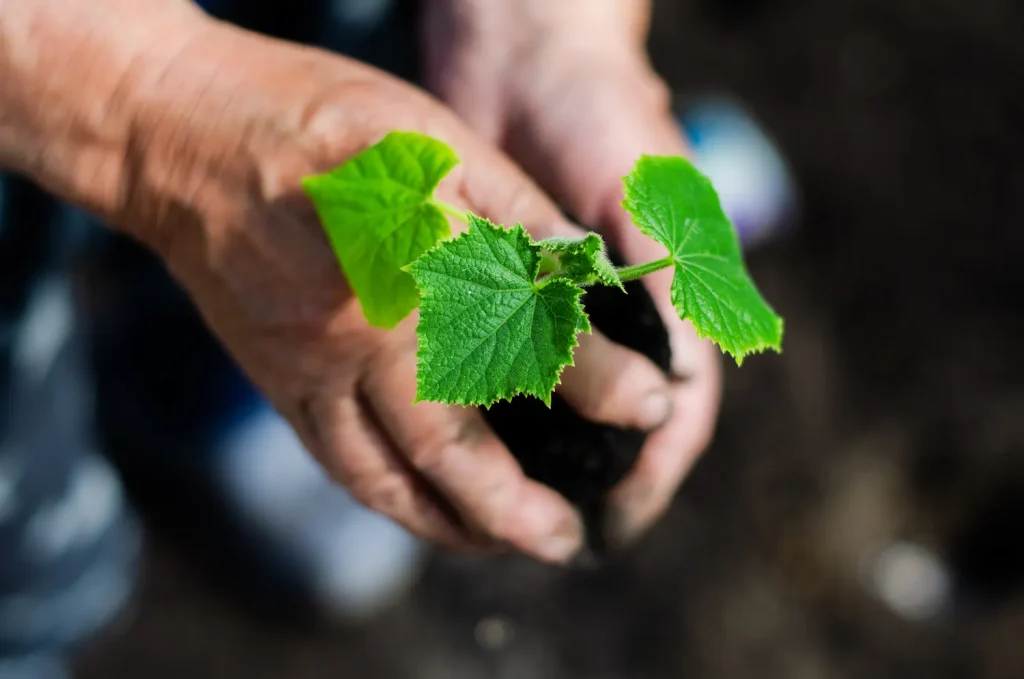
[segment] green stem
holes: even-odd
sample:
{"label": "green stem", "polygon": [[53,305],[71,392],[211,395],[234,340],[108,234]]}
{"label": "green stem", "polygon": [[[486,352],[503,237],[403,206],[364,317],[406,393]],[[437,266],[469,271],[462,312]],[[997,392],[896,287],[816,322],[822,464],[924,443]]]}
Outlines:
{"label": "green stem", "polygon": [[553,273],[558,270],[558,261],[556,257],[547,251],[541,251],[541,261],[539,273],[539,276],[545,276]]}
{"label": "green stem", "polygon": [[430,202],[444,212],[462,222],[468,225],[470,212],[462,210],[446,202],[433,197]]}
{"label": "green stem", "polygon": [[627,282],[638,279],[653,272],[672,266],[675,263],[671,257],[666,258],[642,264],[618,268],[616,270],[620,278],[623,282]]}

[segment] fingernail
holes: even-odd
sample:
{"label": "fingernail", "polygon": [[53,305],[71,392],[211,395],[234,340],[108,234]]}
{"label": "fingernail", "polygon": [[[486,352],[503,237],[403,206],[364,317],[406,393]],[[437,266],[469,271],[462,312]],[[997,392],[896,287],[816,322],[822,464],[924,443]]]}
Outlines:
{"label": "fingernail", "polygon": [[610,551],[621,551],[631,546],[639,536],[641,532],[634,517],[624,510],[609,511],[604,528],[605,540]]}
{"label": "fingernail", "polygon": [[644,397],[639,406],[637,424],[642,430],[650,431],[661,427],[670,417],[673,407],[673,399],[666,391],[655,391]]}
{"label": "fingernail", "polygon": [[554,563],[565,564],[573,559],[582,547],[582,529],[578,521],[573,517],[566,517],[560,522],[554,531],[540,541],[537,548],[537,553],[543,560]]}
{"label": "fingernail", "polygon": [[593,550],[585,546],[579,550],[568,565],[572,569],[579,571],[595,571],[601,566],[601,559]]}
{"label": "fingernail", "polygon": [[620,489],[616,497],[608,504],[603,524],[604,538],[609,551],[620,551],[632,546],[643,533],[647,523],[646,519],[649,515],[651,496],[653,489],[649,483],[634,483],[627,489]]}
{"label": "fingernail", "polygon": [[631,522],[625,512],[621,510],[609,511],[607,517],[604,522],[604,540],[607,545],[609,550],[616,552],[624,549],[630,546],[631,540],[633,533],[630,529]]}
{"label": "fingernail", "polygon": [[546,502],[540,498],[534,498],[532,502],[525,503],[521,510],[522,531],[524,536],[534,536],[526,550],[545,562],[564,564],[572,559],[582,546],[583,529],[580,520],[572,510],[561,502],[548,497]]}
{"label": "fingernail", "polygon": [[544,559],[551,562],[563,564],[572,560],[581,547],[580,541],[577,534],[571,533],[563,533],[559,532],[544,539],[539,546],[538,554]]}

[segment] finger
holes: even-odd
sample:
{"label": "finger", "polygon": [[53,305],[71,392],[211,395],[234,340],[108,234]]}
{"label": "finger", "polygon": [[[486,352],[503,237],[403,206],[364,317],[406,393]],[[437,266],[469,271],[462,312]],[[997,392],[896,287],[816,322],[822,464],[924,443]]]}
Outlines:
{"label": "finger", "polygon": [[592,334],[581,334],[574,358],[574,366],[566,368],[556,391],[584,418],[601,423],[650,431],[663,425],[672,413],[674,391],[659,368],[645,356],[614,343],[595,330]]}
{"label": "finger", "polygon": [[701,341],[692,332],[688,362],[693,368],[689,377],[677,381],[674,390],[674,412],[666,425],[648,437],[637,463],[629,475],[609,494],[606,533],[613,546],[622,547],[632,542],[651,526],[667,509],[678,487],[712,439],[716,421],[721,389],[720,373],[717,368],[718,357],[713,346]]}
{"label": "finger", "polygon": [[[568,368],[563,375],[559,391],[581,415],[594,421],[649,430],[665,421],[671,409],[670,389],[660,371],[645,357],[614,344],[599,334],[581,336],[580,345],[574,352],[575,368]],[[473,210],[500,222],[521,222],[535,239],[557,236],[582,237],[583,231],[569,222],[543,192],[501,153],[472,145],[465,160],[466,171],[458,176],[455,186],[446,189],[456,193],[456,199]]]}
{"label": "finger", "polygon": [[[711,346],[709,342],[698,339],[691,322],[681,320],[671,297],[672,270],[662,270],[649,275],[642,281],[652,298],[660,316],[665,324],[668,335],[671,352],[670,372],[673,377],[679,379],[688,379],[699,367],[698,360],[707,354],[706,348]],[[704,350],[697,351],[695,344],[705,344]]]}
{"label": "finger", "polygon": [[388,439],[368,415],[363,406],[353,396],[339,399],[321,399],[309,402],[301,418],[303,439],[312,439],[307,445],[332,477],[347,489],[354,498],[368,507],[396,521],[412,533],[424,539],[457,549],[488,550],[494,548],[492,544],[475,536],[432,495],[428,486],[405,464]]}
{"label": "finger", "polygon": [[[591,226],[600,230],[630,264],[664,259],[668,250],[639,230],[622,207],[623,195],[622,177],[629,173],[642,153],[688,155],[688,149],[668,109],[627,106],[619,109],[618,124],[613,126],[622,133],[577,143],[575,137],[581,128],[569,129],[570,134],[552,138],[532,138],[527,150],[520,149],[519,157],[528,161],[535,175],[542,178],[543,186],[558,195],[574,214],[583,216]],[[505,156],[490,149],[471,145],[467,158],[479,162],[479,169],[465,170],[447,190],[455,192],[457,200],[493,219],[507,223],[521,222],[537,238],[556,236],[579,237],[585,232],[565,218],[542,190]],[[654,298],[660,314],[667,322],[673,357],[672,373],[683,375],[688,369],[684,357],[686,327],[679,320],[670,297],[673,270],[665,269],[644,277],[644,282]],[[627,422],[642,416],[637,413],[623,415]],[[578,362],[586,349],[577,350]],[[595,357],[604,356],[604,351],[595,351]],[[557,159],[548,156],[559,150]],[[595,358],[592,365],[604,363]]]}
{"label": "finger", "polygon": [[416,371],[414,347],[391,345],[380,353],[367,373],[362,386],[368,401],[376,412],[388,435],[415,469],[444,495],[468,525],[495,540],[542,561],[566,562],[576,554],[582,543],[582,527],[578,516],[569,504],[553,490],[526,478],[517,462],[474,409],[423,402],[411,407],[416,395]]}
{"label": "finger", "polygon": [[438,188],[438,195],[474,213],[506,226],[522,224],[535,240],[557,236],[578,238],[586,235],[584,231],[566,219],[555,203],[511,160],[502,152],[484,143],[464,129],[454,134],[462,163],[454,169],[449,178]]}
{"label": "finger", "polygon": [[[626,546],[643,534],[667,509],[679,486],[711,441],[719,409],[721,387],[720,356],[712,343],[699,339],[691,323],[680,320],[671,297],[672,269],[665,269],[646,276],[643,281],[668,329],[672,357],[671,370],[674,380],[673,414],[667,424],[649,437],[633,470],[610,495],[606,534],[613,546]],[[627,260],[633,262],[649,261],[666,256],[665,248],[642,233],[621,208],[622,190],[621,181],[615,181],[604,199],[601,222],[608,232],[616,235],[615,241]],[[675,130],[661,124],[659,133],[661,153],[683,154],[685,150]],[[643,148],[655,143],[653,139],[643,142]],[[648,129],[654,131],[653,123]]]}
{"label": "finger", "polygon": [[[681,320],[671,297],[674,269],[666,268],[644,276],[642,281],[651,296],[668,331],[672,357],[671,372],[675,377],[686,377],[693,369],[692,363],[695,356],[704,356],[704,352],[694,350],[696,340],[692,325]],[[600,223],[602,231],[606,233],[619,249],[625,260],[632,263],[647,262],[663,258],[669,253],[665,247],[645,234],[634,225],[631,218],[622,207],[623,193],[622,182],[618,179],[608,182],[612,186],[604,195]],[[681,142],[664,152],[682,154]]]}

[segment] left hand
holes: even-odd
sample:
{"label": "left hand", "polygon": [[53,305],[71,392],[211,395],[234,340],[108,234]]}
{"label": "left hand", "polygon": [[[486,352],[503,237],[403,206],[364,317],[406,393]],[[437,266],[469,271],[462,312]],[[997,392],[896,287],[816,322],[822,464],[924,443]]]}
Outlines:
{"label": "left hand", "polygon": [[[485,138],[508,151],[552,196],[586,224],[603,233],[632,264],[664,257],[665,249],[638,231],[622,208],[622,180],[641,154],[687,155],[687,148],[672,114],[668,90],[651,68],[644,50],[650,4],[641,0],[522,0],[516,3],[495,3],[488,0],[432,0],[425,16],[428,86]],[[679,320],[669,297],[671,269],[644,278],[669,331],[673,357],[673,414],[661,428],[651,434],[632,473],[611,494],[610,536],[621,544],[635,539],[666,510],[679,484],[711,440],[717,416],[721,386],[719,350],[698,338],[691,324]],[[607,341],[582,335],[580,343]]]}

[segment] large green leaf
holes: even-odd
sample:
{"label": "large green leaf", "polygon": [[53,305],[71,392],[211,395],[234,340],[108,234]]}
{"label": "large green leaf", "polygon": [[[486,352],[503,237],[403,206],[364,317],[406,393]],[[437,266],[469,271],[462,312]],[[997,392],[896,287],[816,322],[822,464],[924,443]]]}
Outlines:
{"label": "large green leaf", "polygon": [[442,242],[408,266],[421,293],[418,365],[418,399],[466,405],[487,405],[521,394],[533,395],[550,405],[551,394],[565,365],[571,365],[578,330],[590,328],[580,302],[583,290],[568,279],[551,279],[536,283],[542,252],[519,225],[508,230],[472,215],[468,230],[455,239]]}
{"label": "large green leaf", "polygon": [[691,321],[700,336],[711,339],[740,363],[745,355],[770,349],[780,350],[783,332],[783,321],[767,304],[751,279],[743,260],[737,235],[723,211],[718,197],[709,180],[682,157],[643,156],[625,181],[625,199],[623,205],[643,232],[667,247],[676,269],[671,289],[672,300],[680,317]]}
{"label": "large green leaf", "polygon": [[392,132],[379,142],[330,172],[306,178],[303,182],[304,190],[314,203],[332,247],[368,321],[377,327],[392,328],[418,304],[418,294],[412,277],[401,269],[451,233],[448,219],[432,198],[438,184],[459,161],[452,148],[437,140],[414,132]]}

